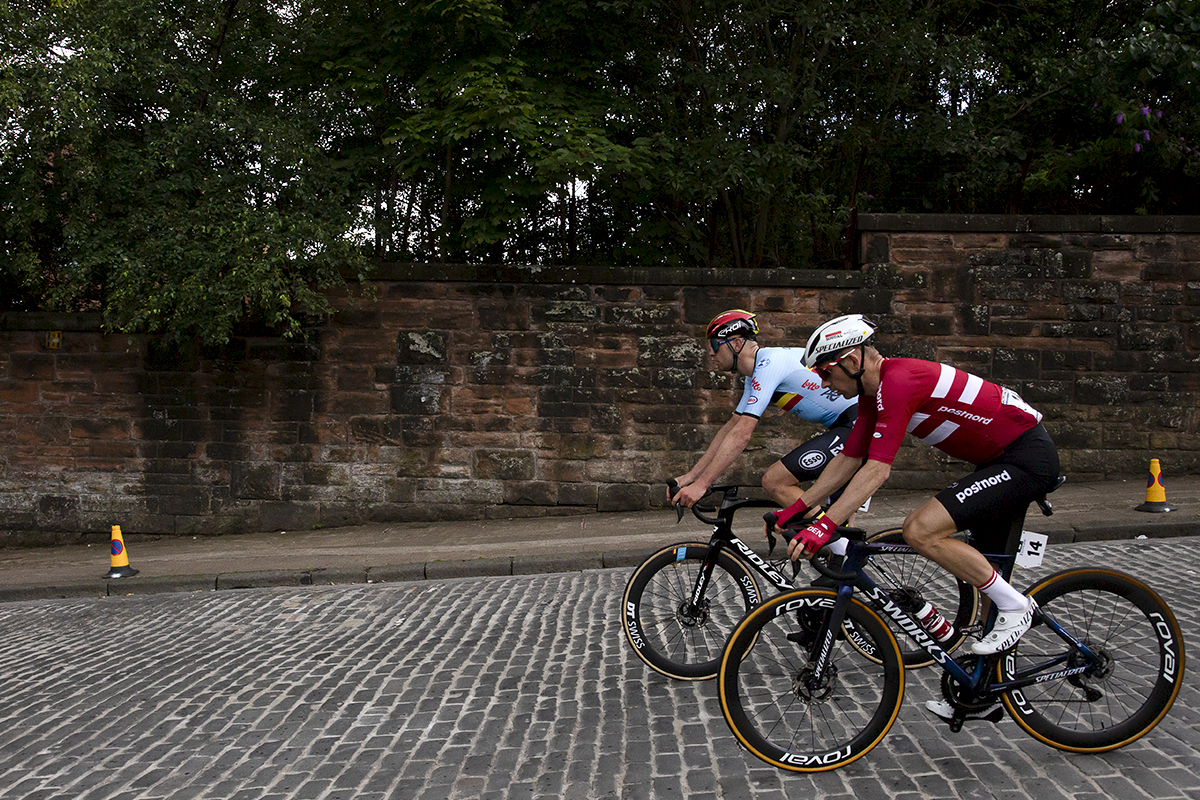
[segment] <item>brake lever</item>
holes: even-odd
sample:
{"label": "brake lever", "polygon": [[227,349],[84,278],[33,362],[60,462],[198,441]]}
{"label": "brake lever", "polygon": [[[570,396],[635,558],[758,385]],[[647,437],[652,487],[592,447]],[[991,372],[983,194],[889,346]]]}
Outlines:
{"label": "brake lever", "polygon": [[[769,542],[769,547],[768,556],[773,550],[776,543],[774,531],[778,529],[781,530],[789,530],[777,528],[778,520],[777,512],[766,512],[763,516],[763,520],[767,524],[769,533],[767,535]],[[793,560],[789,558],[792,568],[792,578],[795,579],[799,573],[800,569],[800,565],[799,560]],[[781,534],[785,540],[790,541],[794,538],[798,531],[793,530],[790,536]]]}
{"label": "brake lever", "polygon": [[[672,497],[676,495],[679,490],[679,486],[677,482],[673,477],[667,481],[668,488]],[[674,505],[677,512],[677,524],[681,522],[685,513],[681,503],[677,501]]]}

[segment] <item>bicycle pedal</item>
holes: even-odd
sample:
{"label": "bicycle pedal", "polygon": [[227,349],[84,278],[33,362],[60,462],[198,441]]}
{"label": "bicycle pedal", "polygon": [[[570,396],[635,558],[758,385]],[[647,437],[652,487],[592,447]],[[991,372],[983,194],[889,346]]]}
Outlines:
{"label": "bicycle pedal", "polygon": [[814,640],[812,633],[804,631],[787,634],[786,639],[790,642],[794,643],[806,648],[811,647]]}
{"label": "bicycle pedal", "polygon": [[961,709],[956,708],[944,701],[927,701],[925,706],[928,711],[947,723],[953,733],[960,732],[964,722],[980,720],[998,724],[1004,717],[1003,707],[999,704],[981,714],[971,714]]}

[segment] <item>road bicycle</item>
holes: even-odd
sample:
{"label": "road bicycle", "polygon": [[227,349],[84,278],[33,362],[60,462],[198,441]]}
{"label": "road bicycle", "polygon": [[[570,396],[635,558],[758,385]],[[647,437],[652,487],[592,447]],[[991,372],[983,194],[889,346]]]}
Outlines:
{"label": "road bicycle", "polygon": [[[830,567],[828,546],[819,551],[812,564],[834,584],[828,588],[804,588],[781,594],[756,607],[736,627],[722,656],[718,688],[723,714],[739,742],[758,758],[782,769],[805,772],[835,769],[864,756],[883,739],[899,714],[905,687],[905,663],[891,625],[905,630],[942,669],[941,693],[953,709],[950,730],[958,731],[965,720],[999,703],[1023,730],[1047,745],[1078,753],[1098,753],[1128,745],[1154,728],[1170,709],[1181,687],[1185,661],[1183,636],[1172,612],[1152,588],[1125,573],[1103,568],[1073,568],[1043,578],[1025,590],[1037,603],[1032,628],[1010,649],[994,655],[951,657],[871,575],[866,565],[881,554],[911,551],[907,545],[850,541],[841,567]],[[1025,512],[1014,520],[1004,555],[986,554],[1007,579],[1011,574]],[[997,615],[993,607],[981,632],[989,630]]]}
{"label": "road bicycle", "polygon": [[[649,556],[631,575],[622,600],[624,632],[635,653],[651,668],[669,677],[682,680],[707,680],[717,676],[725,644],[739,621],[763,600],[757,574],[779,594],[796,589],[794,578],[785,577],[786,552],[780,561],[769,560],[777,542],[771,534],[766,560],[733,533],[734,513],[743,508],[779,508],[775,501],[740,496],[738,485],[722,484],[711,487],[706,497],[721,496],[715,507],[693,506],[694,516],[713,527],[709,542],[689,541],[668,545]],[[897,601],[914,611],[928,600],[954,625],[955,637],[943,646],[951,652],[961,644],[980,607],[976,588],[955,578],[913,553],[887,550],[871,558],[868,569],[880,585],[885,586]],[[901,652],[907,667],[914,668],[933,663],[932,657],[915,644]],[[872,543],[902,544],[901,530],[894,527],[871,536]],[[866,535],[860,528],[839,528],[843,535],[861,539]],[[683,518],[683,508],[678,507],[677,522]]]}

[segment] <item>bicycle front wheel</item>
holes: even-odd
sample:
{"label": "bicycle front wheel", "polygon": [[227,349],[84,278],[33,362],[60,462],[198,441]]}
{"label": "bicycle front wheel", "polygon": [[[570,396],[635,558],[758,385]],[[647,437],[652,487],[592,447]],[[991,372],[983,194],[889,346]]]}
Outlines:
{"label": "bicycle front wheel", "polygon": [[636,654],[650,667],[671,678],[682,680],[707,680],[716,676],[726,641],[739,620],[759,602],[760,594],[751,569],[724,551],[719,551],[703,595],[697,603],[693,597],[697,578],[709,560],[710,548],[708,544],[692,542],[672,545],[653,554],[637,568],[629,580],[624,594],[622,619],[627,638]]}
{"label": "bicycle front wheel", "polygon": [[904,669],[897,640],[877,613],[854,598],[833,642],[823,674],[815,674],[813,652],[824,639],[836,593],[821,589],[804,589],[776,596],[751,612],[739,625],[731,637],[722,660],[718,686],[724,716],[740,743],[757,757],[778,768],[801,772],[818,772],[843,766],[866,754],[883,738],[899,714],[904,690]]}
{"label": "bicycle front wheel", "polygon": [[[880,553],[868,559],[866,573],[898,603],[914,610],[928,600],[953,625],[955,636],[941,647],[952,654],[967,637],[962,631],[973,623],[979,611],[979,592],[974,586],[957,578],[933,562],[914,552],[902,553]],[[906,668],[912,669],[932,664],[935,660],[898,627],[893,630],[900,642]],[[900,527],[881,531],[869,537],[867,542],[887,544],[905,544]]]}
{"label": "bicycle front wheel", "polygon": [[1054,574],[1027,590],[1044,612],[1096,655],[1096,661],[1085,657],[1047,624],[1034,625],[998,663],[998,680],[1002,682],[1089,664],[1088,670],[1077,676],[1037,683],[1003,694],[1003,703],[1017,724],[1042,742],[1061,749],[1083,753],[1103,752],[1123,746],[1145,735],[1165,716],[1180,690],[1184,668],[1184,647],[1180,627],[1168,607],[1154,591],[1129,575],[1105,569],[1075,569]]}

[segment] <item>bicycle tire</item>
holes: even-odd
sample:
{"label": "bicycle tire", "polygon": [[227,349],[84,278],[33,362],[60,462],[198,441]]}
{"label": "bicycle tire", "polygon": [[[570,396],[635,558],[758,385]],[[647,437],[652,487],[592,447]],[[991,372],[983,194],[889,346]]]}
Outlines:
{"label": "bicycle tire", "polygon": [[[894,598],[902,591],[912,603],[931,602],[954,626],[955,636],[941,647],[949,653],[953,653],[967,637],[963,630],[974,623],[980,607],[978,588],[957,578],[933,562],[915,553],[881,553],[868,559],[867,571],[874,581]],[[917,645],[898,625],[894,625],[893,630],[900,645],[906,668],[913,669],[933,664],[934,658]],[[868,537],[868,543],[905,544],[901,528],[884,529]]]}
{"label": "bicycle tire", "polygon": [[[816,628],[818,638],[826,628],[836,594],[827,589],[803,589],[775,596],[752,611],[733,632],[722,659],[718,687],[724,717],[740,743],[755,756],[777,768],[799,772],[817,772],[839,768],[861,757],[879,743],[897,718],[903,700],[905,673],[899,646],[893,633],[875,611],[852,597],[841,634],[835,637],[828,656],[834,670],[827,684],[814,688],[803,683],[810,657],[812,627],[802,624],[803,615],[824,614],[824,621]],[[863,652],[873,649],[875,658],[865,658]],[[860,643],[852,647],[846,640],[857,637]]]}
{"label": "bicycle tire", "polygon": [[683,604],[690,601],[697,575],[708,557],[709,544],[687,541],[666,547],[648,557],[630,576],[622,601],[622,620],[627,639],[638,657],[657,672],[677,680],[706,680],[716,677],[725,643],[738,621],[758,603],[762,597],[751,569],[725,551],[719,552],[704,597],[706,606],[699,616],[684,613]]}
{"label": "bicycle tire", "polygon": [[[1040,741],[1057,748],[1080,753],[1098,753],[1128,745],[1154,728],[1170,709],[1181,687],[1185,660],[1183,639],[1178,623],[1165,603],[1152,589],[1131,576],[1112,570],[1084,568],[1064,571],[1043,579],[1026,591],[1060,625],[1104,658],[1098,671],[1072,679],[1047,681],[1003,694],[1003,704],[1017,724]],[[997,679],[1003,682],[1050,657],[1068,655],[1067,665],[1079,664],[1061,637],[1045,624],[1032,627],[998,662]]]}

